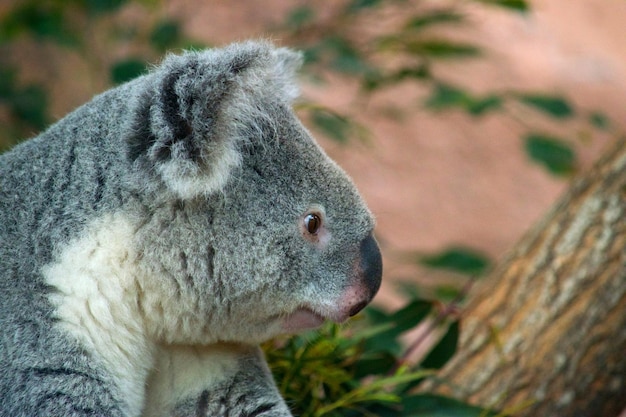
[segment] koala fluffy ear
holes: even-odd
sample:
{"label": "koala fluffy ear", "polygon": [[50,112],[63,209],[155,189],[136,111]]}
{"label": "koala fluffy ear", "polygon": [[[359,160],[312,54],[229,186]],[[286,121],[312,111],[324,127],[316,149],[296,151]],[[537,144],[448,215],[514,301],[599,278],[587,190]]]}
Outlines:
{"label": "koala fluffy ear", "polygon": [[275,135],[276,113],[277,106],[290,104],[298,95],[294,74],[301,64],[301,54],[263,42],[246,42],[219,49],[168,56],[161,65],[141,80],[141,92],[132,115],[131,132],[127,140],[129,158],[140,166],[158,174],[169,189],[180,198],[187,199],[221,190],[226,183],[233,169],[241,163],[241,143],[261,139]]}

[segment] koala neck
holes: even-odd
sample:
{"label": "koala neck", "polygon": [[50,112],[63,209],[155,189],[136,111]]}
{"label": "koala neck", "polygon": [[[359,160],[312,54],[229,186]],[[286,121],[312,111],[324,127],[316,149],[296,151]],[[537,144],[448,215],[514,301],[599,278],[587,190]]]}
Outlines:
{"label": "koala neck", "polygon": [[145,395],[145,382],[154,363],[157,349],[154,343],[147,337],[138,299],[141,292],[137,285],[136,268],[137,257],[130,247],[134,230],[132,223],[122,216],[108,215],[94,222],[85,229],[79,238],[62,248],[55,262],[45,267],[42,272],[47,283],[57,289],[50,294],[49,299],[53,307],[59,330],[68,333],[89,351],[94,353],[104,369],[109,371],[120,392],[120,396],[126,400],[129,415],[140,415]]}

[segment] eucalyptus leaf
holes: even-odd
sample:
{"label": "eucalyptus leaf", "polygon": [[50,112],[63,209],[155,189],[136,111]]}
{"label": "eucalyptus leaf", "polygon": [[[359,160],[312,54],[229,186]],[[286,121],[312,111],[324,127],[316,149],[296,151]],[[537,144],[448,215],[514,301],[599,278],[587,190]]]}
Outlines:
{"label": "eucalyptus leaf", "polygon": [[351,128],[350,121],[346,118],[327,109],[315,108],[311,110],[311,120],[313,125],[329,137],[340,143],[344,143],[348,142]]}
{"label": "eucalyptus leaf", "polygon": [[421,363],[420,366],[429,369],[440,369],[449,361],[456,351],[458,342],[460,325],[458,321],[454,321],[448,328],[445,334],[431,350]]}
{"label": "eucalyptus leaf", "polygon": [[430,394],[417,394],[403,398],[402,403],[402,413],[397,416],[405,417],[493,417],[498,414],[451,398]]}
{"label": "eucalyptus leaf", "polygon": [[493,94],[482,97],[477,97],[472,95],[468,92],[458,87],[442,83],[436,83],[430,96],[425,102],[425,106],[432,110],[442,110],[452,108],[457,108],[463,110],[473,116],[481,116],[488,112],[498,110],[502,108],[503,99],[501,96]]}
{"label": "eucalyptus leaf", "polygon": [[53,3],[40,3],[29,1],[11,10],[2,20],[0,27],[0,35],[4,41],[9,40],[23,33],[28,33],[40,40],[48,40],[64,46],[76,46],[79,42],[78,35],[70,30],[71,25],[66,22],[62,7]]}
{"label": "eucalyptus leaf", "polygon": [[15,90],[9,98],[9,105],[14,115],[31,126],[39,130],[43,129],[48,124],[48,120],[46,112],[48,99],[46,91],[40,86],[36,85],[31,85]]}
{"label": "eucalyptus leaf", "polygon": [[367,315],[368,321],[374,325],[384,325],[389,323],[389,318],[390,314],[374,305],[370,305],[363,311]]}
{"label": "eucalyptus leaf", "polygon": [[538,110],[556,119],[564,119],[572,117],[574,115],[574,111],[572,107],[565,98],[556,96],[541,94],[521,94],[517,97],[521,102]]}
{"label": "eucalyptus leaf", "polygon": [[503,100],[502,97],[495,95],[490,95],[484,98],[472,99],[467,103],[466,108],[469,113],[474,116],[480,116],[490,111],[501,109]]}
{"label": "eucalyptus leaf", "polygon": [[407,30],[421,30],[432,26],[441,24],[460,23],[464,21],[464,17],[465,16],[451,9],[449,10],[438,10],[430,12],[423,12],[413,17],[405,24],[404,29]]}
{"label": "eucalyptus leaf", "polygon": [[402,351],[402,346],[398,340],[398,336],[407,331],[417,326],[432,310],[432,303],[424,300],[414,300],[404,307],[388,316],[388,321],[394,325],[391,328],[377,333],[364,341],[364,347],[367,352],[386,352],[399,356]]}
{"label": "eucalyptus leaf", "polygon": [[608,130],[611,124],[609,118],[603,113],[595,111],[597,112],[592,112],[589,116],[589,122],[596,128],[602,130]]}
{"label": "eucalyptus leaf", "polygon": [[155,49],[162,52],[179,44],[181,40],[181,33],[180,24],[173,20],[165,20],[158,23],[153,29],[150,35],[150,43]]}
{"label": "eucalyptus leaf", "polygon": [[294,9],[287,15],[286,22],[286,26],[292,30],[298,30],[315,19],[316,14],[314,9],[308,5],[303,5]]}
{"label": "eucalyptus leaf", "polygon": [[0,67],[0,101],[5,100],[9,100],[13,94],[15,89],[16,77],[16,72],[15,68],[4,67]]}
{"label": "eucalyptus leaf", "polygon": [[373,375],[384,375],[396,365],[396,357],[388,352],[381,351],[374,354],[369,354],[365,353],[355,364],[354,377],[358,379]]}
{"label": "eucalyptus leaf", "polygon": [[348,5],[346,9],[347,13],[352,13],[361,11],[362,9],[366,9],[375,7],[381,4],[383,0],[352,0]]}
{"label": "eucalyptus leaf", "polygon": [[396,329],[397,335],[403,332],[411,329],[418,325],[425,317],[429,315],[432,310],[433,306],[432,302],[424,300],[413,300],[404,307],[390,315],[389,319],[396,324]]}
{"label": "eucalyptus leaf", "polygon": [[428,40],[410,40],[405,43],[404,47],[407,52],[414,55],[431,58],[459,58],[474,57],[480,54],[480,49],[474,45],[450,41],[442,39],[432,39]]}
{"label": "eucalyptus leaf", "polygon": [[421,264],[432,268],[443,269],[469,275],[479,275],[485,272],[490,263],[489,259],[484,255],[470,248],[456,246],[445,249],[441,252],[433,254],[419,256],[417,261]]}
{"label": "eucalyptus leaf", "polygon": [[529,10],[529,6],[527,1],[523,0],[476,0],[482,3],[501,7],[509,9],[520,12],[525,12]]}
{"label": "eucalyptus leaf", "polygon": [[530,159],[545,167],[550,173],[558,176],[569,175],[575,171],[577,163],[576,155],[573,149],[562,139],[552,136],[542,134],[532,133],[525,137],[525,150]]}
{"label": "eucalyptus leaf", "polygon": [[116,84],[120,84],[130,80],[137,77],[142,74],[146,71],[146,66],[145,61],[138,58],[130,58],[116,62],[112,67],[110,71],[111,77],[112,82]]}
{"label": "eucalyptus leaf", "polygon": [[459,88],[446,84],[438,83],[434,85],[434,89],[430,96],[425,102],[426,107],[433,110],[441,110],[454,107],[464,108],[471,102],[471,98],[467,93]]}
{"label": "eucalyptus leaf", "polygon": [[80,0],[79,3],[82,3],[88,12],[92,14],[97,14],[110,13],[115,11],[125,4],[129,0]]}
{"label": "eucalyptus leaf", "polygon": [[435,288],[435,292],[437,300],[446,302],[451,301],[462,295],[460,290],[457,286],[447,285],[440,285]]}

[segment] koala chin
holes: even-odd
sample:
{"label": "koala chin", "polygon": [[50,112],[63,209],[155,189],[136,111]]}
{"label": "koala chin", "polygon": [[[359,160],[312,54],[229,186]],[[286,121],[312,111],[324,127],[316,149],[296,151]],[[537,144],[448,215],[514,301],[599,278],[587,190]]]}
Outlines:
{"label": "koala chin", "polygon": [[0,416],[291,416],[275,385],[258,345],[276,335],[314,329],[327,320],[341,323],[365,308],[379,289],[382,273],[381,253],[373,236],[374,219],[348,176],[326,155],[292,112],[292,103],[299,94],[294,75],[301,63],[301,54],[261,41],[248,41],[221,48],[168,56],[147,74],[95,97],[36,137],[0,156],[0,341]]}

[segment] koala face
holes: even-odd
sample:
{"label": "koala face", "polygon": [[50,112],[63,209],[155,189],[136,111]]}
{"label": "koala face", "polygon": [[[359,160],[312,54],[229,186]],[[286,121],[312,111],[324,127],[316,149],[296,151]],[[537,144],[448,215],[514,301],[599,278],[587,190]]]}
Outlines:
{"label": "koala face", "polygon": [[[142,218],[134,244],[146,276],[139,284],[142,289],[141,307],[150,311],[147,326],[155,338],[171,343],[209,343],[217,341],[256,343],[281,333],[291,333],[317,327],[325,320],[341,322],[354,315],[370,302],[380,286],[382,270],[381,255],[373,235],[374,221],[350,179],[319,147],[293,114],[288,100],[276,92],[289,83],[276,75],[276,71],[289,67],[296,58],[293,53],[245,48],[237,51],[222,52],[226,56],[211,57],[209,69],[203,69],[202,57],[189,57],[175,62],[160,79],[155,93],[138,113],[142,118],[138,123],[154,127],[133,130],[145,134],[131,141],[131,155],[137,172],[161,183],[137,210]],[[182,115],[202,114],[209,107],[212,113],[196,119],[215,123],[208,127]],[[161,145],[158,133],[178,132]],[[202,103],[202,110],[184,109],[185,103]],[[172,298],[163,302],[163,287],[171,289]],[[218,103],[206,104],[206,96],[217,97]],[[215,70],[215,62],[223,62],[227,70]],[[152,135],[148,144],[141,143],[147,131]],[[158,108],[167,116],[155,120]],[[219,94],[214,91],[217,87],[226,89]]]}
{"label": "koala face", "polygon": [[[380,253],[372,234],[373,220],[351,183],[343,172],[325,156],[298,122],[286,112],[273,147],[254,149],[244,158],[241,171],[224,193],[224,205],[214,224],[214,230],[222,236],[232,230],[238,231],[220,252],[237,251],[224,258],[216,259],[216,263],[237,300],[231,308],[236,317],[243,317],[251,325],[248,334],[265,329],[271,334],[296,331],[317,326],[325,319],[341,322],[360,311],[373,297],[380,284],[382,270]],[[241,199],[234,196],[246,196],[250,198]],[[258,253],[251,248],[262,248]]]}

